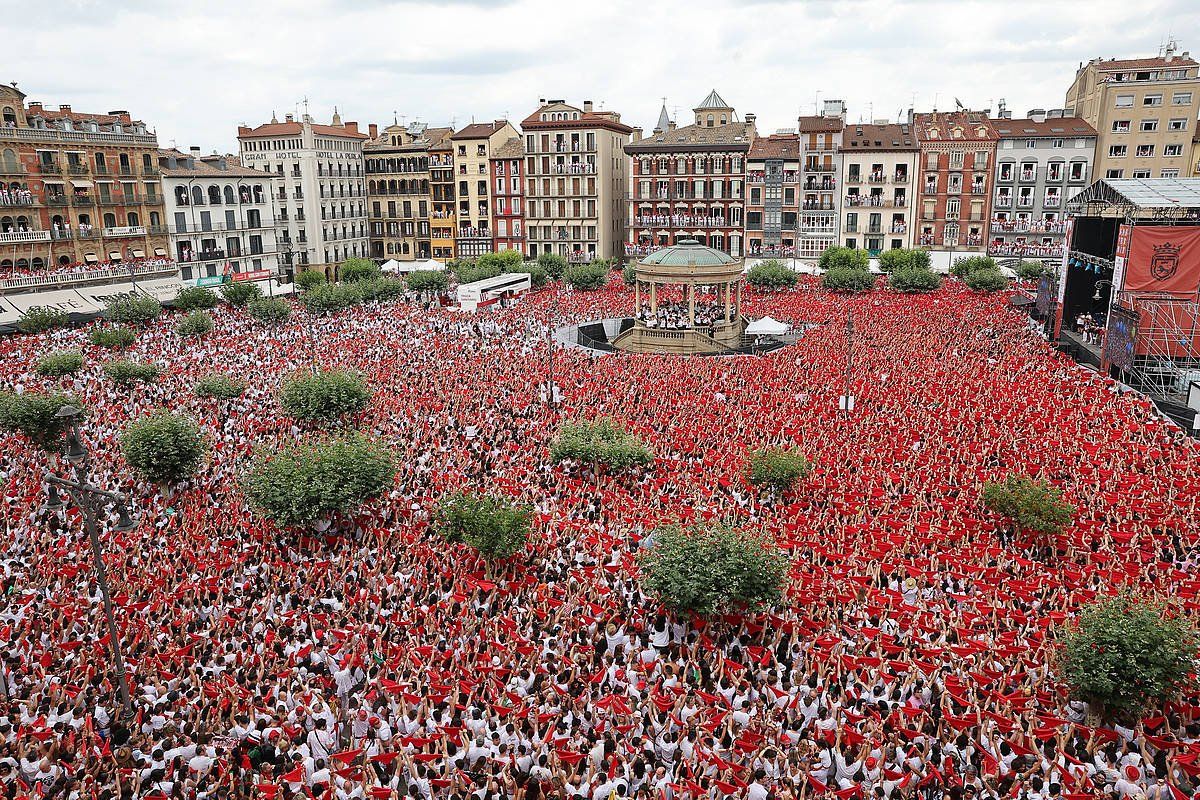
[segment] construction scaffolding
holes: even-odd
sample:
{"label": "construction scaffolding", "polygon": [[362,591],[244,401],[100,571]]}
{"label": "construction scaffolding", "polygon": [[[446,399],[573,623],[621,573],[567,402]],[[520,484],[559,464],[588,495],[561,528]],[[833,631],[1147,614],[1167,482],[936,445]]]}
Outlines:
{"label": "construction scaffolding", "polygon": [[1130,313],[1138,320],[1134,336],[1133,357],[1125,371],[1124,382],[1145,393],[1182,405],[1187,405],[1190,384],[1200,381],[1200,296],[1182,297],[1154,293],[1118,292],[1113,308]]}

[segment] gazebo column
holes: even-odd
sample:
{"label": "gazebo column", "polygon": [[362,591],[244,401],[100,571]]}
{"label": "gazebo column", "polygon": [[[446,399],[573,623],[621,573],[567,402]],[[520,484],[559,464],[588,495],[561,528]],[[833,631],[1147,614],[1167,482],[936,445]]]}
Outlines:
{"label": "gazebo column", "polygon": [[640,288],[641,280],[635,280],[635,318],[641,314],[641,292]]}
{"label": "gazebo column", "polygon": [[689,327],[695,327],[696,286],[694,282],[687,283],[689,299]]}
{"label": "gazebo column", "polygon": [[740,279],[737,283],[736,294],[736,312],[739,317],[741,316],[742,292],[742,283]]}
{"label": "gazebo column", "polygon": [[649,288],[651,311],[652,314],[657,314],[657,308],[656,285],[654,281],[649,281]]}
{"label": "gazebo column", "polygon": [[726,281],[724,288],[725,290],[725,322],[727,323],[732,322],[732,312],[731,308],[732,290],[732,286],[730,281]]}

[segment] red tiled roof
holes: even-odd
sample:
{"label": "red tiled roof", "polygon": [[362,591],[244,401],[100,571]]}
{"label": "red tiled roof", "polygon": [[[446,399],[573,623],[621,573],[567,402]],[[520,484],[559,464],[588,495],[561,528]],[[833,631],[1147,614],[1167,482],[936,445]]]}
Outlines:
{"label": "red tiled roof", "polygon": [[506,120],[502,120],[489,123],[474,123],[467,126],[452,135],[451,138],[456,140],[461,139],[477,139],[486,138],[501,128],[506,124]]}
{"label": "red tiled roof", "polygon": [[750,149],[747,158],[752,159],[798,159],[800,155],[800,139],[798,134],[776,134],[766,137],[760,137],[755,139]]}
{"label": "red tiled roof", "polygon": [[801,116],[798,120],[798,130],[800,133],[819,132],[836,132],[842,130],[845,124],[844,120],[839,117],[809,116]]}
{"label": "red tiled roof", "polygon": [[903,124],[890,124],[880,125],[864,124],[860,125],[848,124],[843,133],[842,151],[891,150],[919,150],[916,134],[911,125]]}
{"label": "red tiled roof", "polygon": [[[253,128],[239,127],[238,138],[248,138],[278,136],[293,134],[299,134],[303,132],[303,125],[299,122],[285,122],[281,123],[266,123]],[[355,139],[368,139],[369,135],[344,126],[337,126],[318,124],[312,124],[311,126],[315,134]]]}
{"label": "red tiled roof", "polygon": [[[918,142],[967,141],[996,141],[998,137],[992,125],[992,121],[980,112],[965,111],[924,113],[915,115],[914,127]],[[961,127],[963,135],[960,139],[953,136],[954,127]],[[937,135],[932,137],[928,134],[931,128],[937,131]],[[983,128],[984,134],[976,134],[979,128]]]}
{"label": "red tiled roof", "polygon": [[1001,139],[1020,138],[1081,137],[1096,136],[1096,131],[1089,123],[1077,117],[1065,117],[1061,118],[1048,118],[1041,122],[1029,119],[999,119],[990,121]]}
{"label": "red tiled roof", "polygon": [[[565,129],[599,127],[622,133],[631,133],[633,128],[612,118],[612,112],[590,112],[582,111],[564,103],[554,103],[541,106],[521,122],[521,127],[535,129]],[[560,106],[579,113],[580,119],[564,120],[541,120],[540,115],[545,109]]]}
{"label": "red tiled roof", "polygon": [[1121,71],[1160,67],[1184,67],[1195,66],[1199,63],[1190,58],[1175,56],[1169,61],[1164,57],[1159,56],[1150,58],[1100,61],[1094,63],[1097,69],[1102,72],[1113,71]]}

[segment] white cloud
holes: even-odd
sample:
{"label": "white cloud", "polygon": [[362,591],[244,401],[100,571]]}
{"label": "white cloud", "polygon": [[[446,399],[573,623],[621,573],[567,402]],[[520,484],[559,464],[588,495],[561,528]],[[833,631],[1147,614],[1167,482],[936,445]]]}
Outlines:
{"label": "white cloud", "polygon": [[814,0],[807,2],[704,0],[653,3],[612,0],[601,2],[447,0],[425,3],[360,0],[265,0],[178,2],[68,0],[64,3],[22,4],[22,37],[9,37],[9,64],[30,99],[87,110],[127,109],[156,128],[163,143],[232,151],[239,122],[255,124],[297,109],[305,96],[315,116],[327,118],[336,104],[346,120],[388,123],[393,113],[437,124],[504,117],[519,122],[544,97],[594,101],[621,112],[626,122],[652,128],[662,95],[685,122],[691,106],[715,88],[742,113],[756,112],[762,132],[794,126],[797,113],[811,113],[817,96],[847,100],[850,118],[891,117],[914,102],[919,110],[953,107],[955,96],[972,107],[993,106],[1002,97],[1018,115],[1033,107],[1059,107],[1078,63],[1095,56],[1137,57],[1153,54],[1167,35],[1200,31],[1200,6],[1186,0],[1049,0]]}

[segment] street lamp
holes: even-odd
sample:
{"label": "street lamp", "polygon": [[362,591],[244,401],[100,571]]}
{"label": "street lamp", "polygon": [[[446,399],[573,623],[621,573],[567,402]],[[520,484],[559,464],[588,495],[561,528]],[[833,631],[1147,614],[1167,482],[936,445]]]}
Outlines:
{"label": "street lamp", "polygon": [[845,378],[845,395],[840,399],[839,409],[849,413],[854,411],[854,397],[851,392],[851,379],[854,329],[852,316],[852,312],[847,310],[846,329],[847,340],[846,355]]}
{"label": "street lamp", "polygon": [[118,532],[129,532],[136,528],[136,523],[129,511],[126,499],[122,495],[101,489],[88,483],[88,453],[78,434],[78,422],[81,412],[76,406],[65,405],[54,415],[67,423],[67,434],[64,456],[74,469],[74,480],[46,473],[47,491],[46,507],[51,510],[61,510],[66,504],[57,488],[62,487],[82,512],[86,532],[89,539],[96,578],[102,597],[109,637],[109,647],[119,688],[121,702],[126,718],[132,714],[130,692],[109,590],[107,575],[103,560],[96,519],[101,504],[115,507],[119,517],[118,522],[112,529]]}

